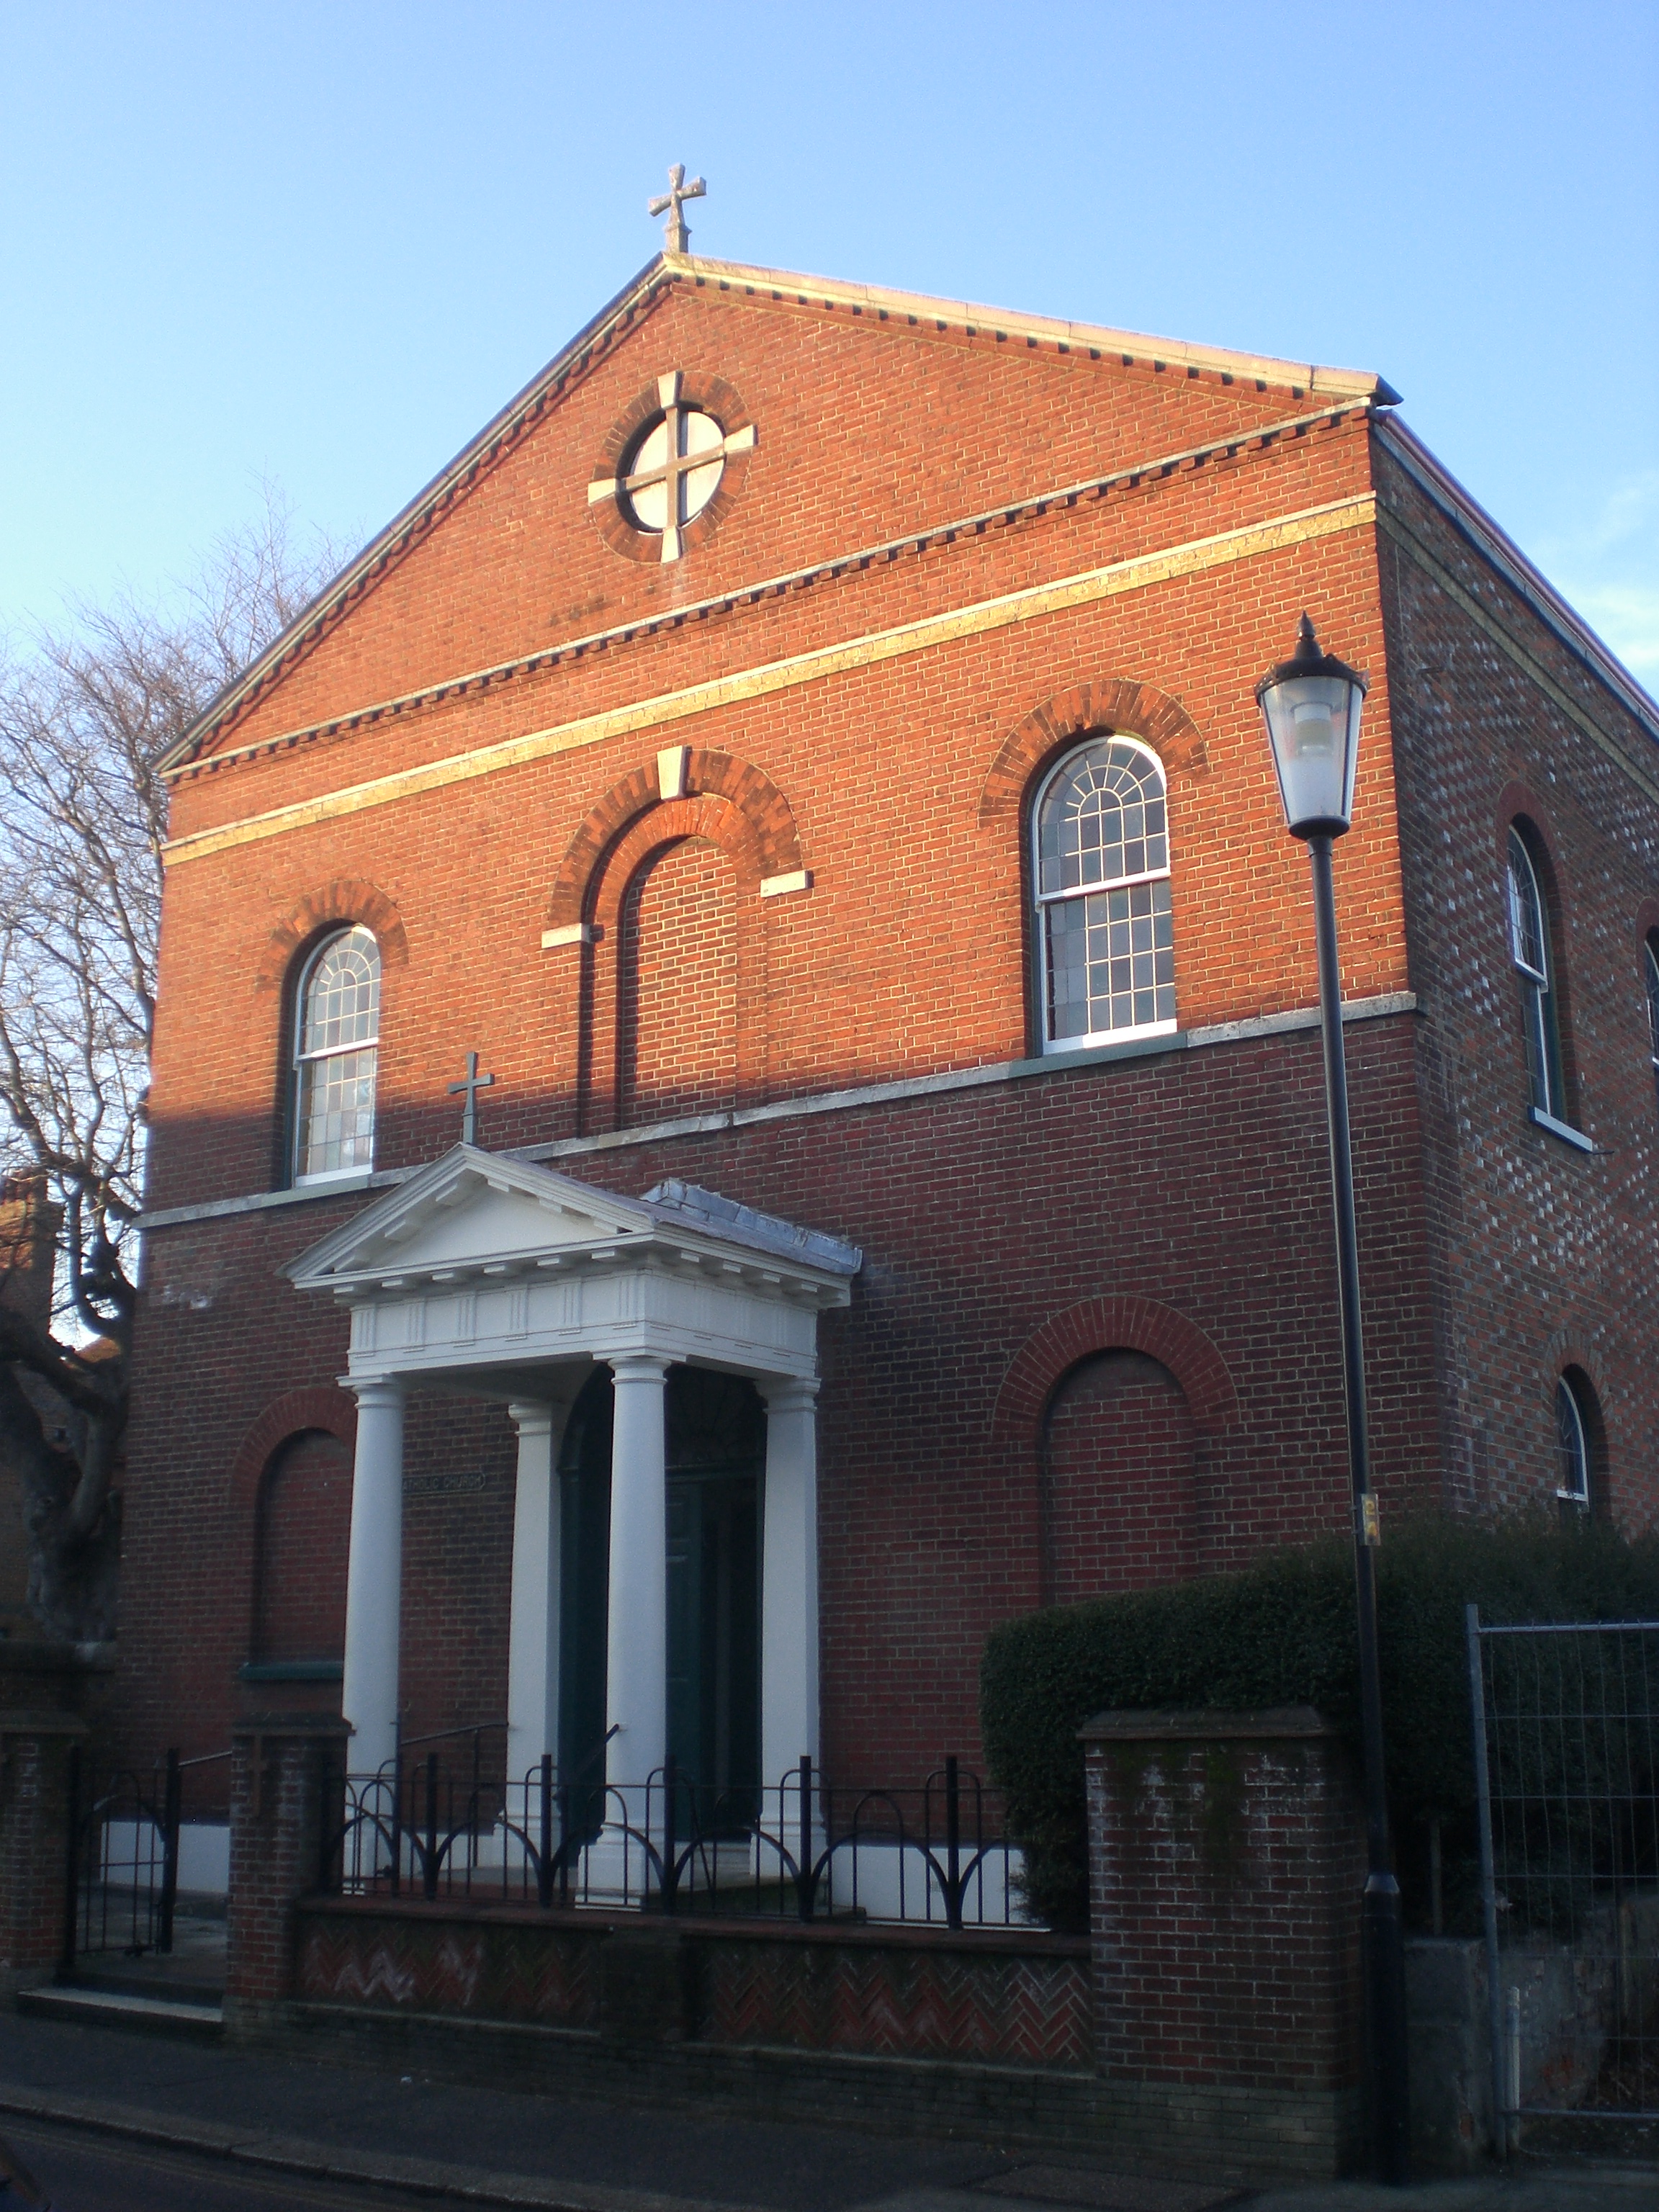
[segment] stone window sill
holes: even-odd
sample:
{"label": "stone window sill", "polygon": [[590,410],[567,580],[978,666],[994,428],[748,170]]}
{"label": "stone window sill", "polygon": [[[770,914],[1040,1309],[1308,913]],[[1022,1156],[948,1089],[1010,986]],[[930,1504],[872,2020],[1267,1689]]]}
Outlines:
{"label": "stone window sill", "polygon": [[1594,1153],[1596,1149],[1594,1141],[1583,1133],[1535,1107],[1528,1109],[1530,1120],[1537,1126],[1549,1132],[1576,1149],[1587,1153]]}

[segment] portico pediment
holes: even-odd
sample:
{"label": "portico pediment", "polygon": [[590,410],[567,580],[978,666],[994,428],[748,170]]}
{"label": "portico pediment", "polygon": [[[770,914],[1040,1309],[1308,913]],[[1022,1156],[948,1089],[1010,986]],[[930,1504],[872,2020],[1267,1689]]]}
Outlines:
{"label": "portico pediment", "polygon": [[351,1374],[410,1373],[647,1352],[762,1372],[810,1373],[817,1310],[846,1304],[862,1256],[856,1248],[685,1184],[665,1182],[641,1199],[625,1198],[524,1160],[460,1144],[298,1256],[282,1270],[301,1291],[327,1291],[353,1309]]}

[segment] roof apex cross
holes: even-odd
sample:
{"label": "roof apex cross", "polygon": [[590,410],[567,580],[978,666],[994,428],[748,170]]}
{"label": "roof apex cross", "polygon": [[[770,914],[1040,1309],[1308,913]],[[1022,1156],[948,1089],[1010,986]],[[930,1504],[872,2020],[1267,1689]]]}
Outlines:
{"label": "roof apex cross", "polygon": [[652,198],[648,204],[648,213],[653,216],[665,213],[668,216],[664,233],[665,251],[672,254],[685,255],[689,249],[690,229],[684,218],[683,204],[688,200],[706,196],[706,185],[701,176],[686,185],[684,166],[676,163],[668,171],[670,189],[666,194]]}

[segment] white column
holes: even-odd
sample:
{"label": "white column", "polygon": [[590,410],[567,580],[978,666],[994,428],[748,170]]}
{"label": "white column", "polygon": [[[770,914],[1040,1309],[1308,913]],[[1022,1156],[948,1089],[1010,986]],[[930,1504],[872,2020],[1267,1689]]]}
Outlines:
{"label": "white column", "polygon": [[374,1772],[394,1757],[399,1702],[399,1656],[403,1493],[403,1391],[398,1382],[351,1382],[358,1401],[349,1557],[343,1695],[343,1715],[356,1731],[348,1755],[354,1771]]}
{"label": "white column", "polygon": [[[627,1355],[611,1361],[615,1381],[610,1538],[607,1659],[607,1724],[619,1729],[607,1746],[607,1781],[642,1784],[664,1762],[666,1747],[665,1360]],[[641,1790],[636,1805],[630,1796],[629,1817],[638,1821],[645,1806]]]}
{"label": "white column", "polygon": [[507,1701],[509,1780],[520,1781],[546,1753],[556,1756],[561,1620],[561,1546],[560,1497],[554,1462],[569,1408],[568,1404],[534,1401],[509,1404],[508,1411],[519,1434],[511,1581]]}
{"label": "white column", "polygon": [[761,1748],[763,1786],[774,1786],[804,1753],[818,1758],[818,1665],[819,1656],[816,1434],[817,1381],[768,1382],[757,1379],[767,1407],[761,1639]]}

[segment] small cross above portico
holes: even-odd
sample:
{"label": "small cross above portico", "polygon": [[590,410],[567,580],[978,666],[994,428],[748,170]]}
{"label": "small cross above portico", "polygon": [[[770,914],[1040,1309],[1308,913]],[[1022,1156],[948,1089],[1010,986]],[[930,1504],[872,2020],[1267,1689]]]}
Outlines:
{"label": "small cross above portico", "polygon": [[648,213],[653,216],[667,212],[664,235],[666,252],[683,256],[689,251],[690,231],[683,216],[683,204],[686,200],[706,196],[706,183],[700,176],[688,185],[684,181],[685,173],[684,164],[675,164],[668,172],[670,189],[666,194],[653,198],[648,204]]}
{"label": "small cross above portico", "polygon": [[447,1087],[450,1095],[465,1093],[461,1142],[471,1146],[477,1144],[477,1092],[482,1089],[493,1086],[496,1079],[493,1073],[480,1076],[477,1072],[479,1055],[476,1051],[470,1051],[466,1057],[466,1073],[464,1079],[450,1083]]}

